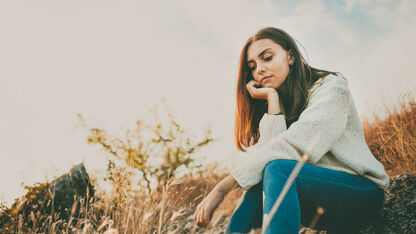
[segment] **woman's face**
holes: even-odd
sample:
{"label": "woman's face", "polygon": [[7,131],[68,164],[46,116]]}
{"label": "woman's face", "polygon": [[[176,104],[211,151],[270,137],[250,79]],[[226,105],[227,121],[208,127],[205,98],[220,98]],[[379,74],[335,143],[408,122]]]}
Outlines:
{"label": "woman's face", "polygon": [[255,81],[259,82],[261,87],[267,87],[277,89],[283,84],[287,77],[289,72],[289,63],[294,62],[290,52],[285,50],[281,46],[270,39],[261,39],[253,42],[249,47],[247,53],[248,67]]}

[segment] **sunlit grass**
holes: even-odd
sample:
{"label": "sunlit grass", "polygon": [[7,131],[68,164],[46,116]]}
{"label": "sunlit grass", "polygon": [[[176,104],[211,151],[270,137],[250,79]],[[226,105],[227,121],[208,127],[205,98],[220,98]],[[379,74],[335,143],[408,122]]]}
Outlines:
{"label": "sunlit grass", "polygon": [[374,115],[374,120],[371,124],[366,120],[363,121],[365,136],[368,146],[377,159],[381,161],[390,177],[407,172],[416,172],[416,131],[416,101],[414,96],[409,94],[404,96],[399,105],[391,109],[387,109],[388,115],[386,119],[380,119],[378,115]]}

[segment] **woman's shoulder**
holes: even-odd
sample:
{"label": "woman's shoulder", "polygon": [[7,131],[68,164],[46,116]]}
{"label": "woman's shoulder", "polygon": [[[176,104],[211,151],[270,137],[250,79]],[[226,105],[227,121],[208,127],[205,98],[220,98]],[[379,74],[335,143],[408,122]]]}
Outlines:
{"label": "woman's shoulder", "polygon": [[348,80],[342,75],[338,73],[334,74],[329,74],[326,76],[324,78],[317,88],[316,87],[316,91],[321,91],[325,89],[340,89],[347,90],[349,89],[348,84]]}
{"label": "woman's shoulder", "polygon": [[328,74],[319,85],[311,94],[310,98],[311,102],[315,95],[316,96],[337,96],[337,97],[341,94],[343,96],[349,93],[349,88],[347,79],[342,75],[340,74]]}
{"label": "woman's shoulder", "polygon": [[342,74],[338,73],[334,74],[328,74],[328,75],[324,77],[323,81],[322,81],[320,86],[335,86],[344,87],[348,87],[348,81]]}

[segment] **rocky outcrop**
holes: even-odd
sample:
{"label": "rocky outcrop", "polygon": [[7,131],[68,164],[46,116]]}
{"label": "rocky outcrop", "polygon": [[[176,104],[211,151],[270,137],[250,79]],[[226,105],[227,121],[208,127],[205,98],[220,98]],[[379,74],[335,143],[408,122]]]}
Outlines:
{"label": "rocky outcrop", "polygon": [[391,178],[389,189],[387,190],[383,209],[379,217],[361,230],[360,233],[365,234],[399,233],[404,234],[416,233],[416,174],[412,174],[405,174]]}
{"label": "rocky outcrop", "polygon": [[[94,197],[94,189],[91,183],[90,184],[89,176],[82,162],[81,164],[75,166],[71,169],[69,173],[65,174],[51,182],[49,190],[52,195],[53,199],[54,210],[59,213],[62,219],[67,220],[72,213],[73,218],[78,216],[79,208],[81,204],[85,204],[86,200]],[[76,210],[72,210],[73,207]]]}

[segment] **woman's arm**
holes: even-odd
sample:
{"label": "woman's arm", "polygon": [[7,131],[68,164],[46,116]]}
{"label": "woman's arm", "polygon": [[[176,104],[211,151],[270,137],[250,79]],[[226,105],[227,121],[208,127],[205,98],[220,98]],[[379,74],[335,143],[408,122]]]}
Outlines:
{"label": "woman's arm", "polygon": [[251,147],[258,148],[268,142],[271,138],[276,136],[280,134],[286,130],[286,126],[285,117],[283,114],[277,115],[275,114],[282,113],[283,109],[282,105],[279,98],[277,91],[272,92],[274,93],[269,94],[267,99],[268,107],[268,112],[264,114],[260,121],[259,126],[260,136],[257,143]]}
{"label": "woman's arm", "polygon": [[269,94],[267,99],[268,107],[268,113],[269,115],[273,115],[281,112],[281,111],[279,103],[279,96],[277,92],[278,91],[276,91]]}
{"label": "woman's arm", "polygon": [[221,192],[221,193],[225,195],[233,188],[237,185],[238,185],[237,181],[229,174],[229,175],[219,182],[214,189],[216,189]]}
{"label": "woman's arm", "polygon": [[232,176],[229,175],[219,182],[215,187],[202,202],[198,205],[196,210],[194,214],[194,220],[197,225],[205,227],[209,225],[213,214],[215,210],[222,201],[227,193],[235,186],[238,184]]}

